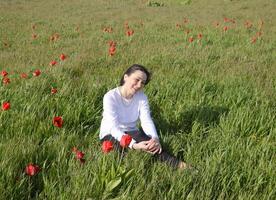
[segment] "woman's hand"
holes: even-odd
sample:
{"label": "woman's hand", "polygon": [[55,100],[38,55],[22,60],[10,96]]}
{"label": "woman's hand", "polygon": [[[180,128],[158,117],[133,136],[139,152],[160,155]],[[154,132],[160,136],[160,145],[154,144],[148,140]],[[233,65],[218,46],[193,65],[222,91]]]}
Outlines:
{"label": "woman's hand", "polygon": [[162,151],[161,145],[160,144],[158,140],[156,139],[151,139],[147,141],[143,141],[138,143],[134,143],[133,145],[133,149],[138,149],[136,150],[140,149],[149,153],[154,154],[159,153],[159,155]]}
{"label": "woman's hand", "polygon": [[160,142],[159,144],[159,140],[155,139],[151,139],[147,142],[149,142],[148,144],[148,148],[147,152],[151,153],[152,154],[156,154],[156,153],[160,154],[162,152],[162,148]]}

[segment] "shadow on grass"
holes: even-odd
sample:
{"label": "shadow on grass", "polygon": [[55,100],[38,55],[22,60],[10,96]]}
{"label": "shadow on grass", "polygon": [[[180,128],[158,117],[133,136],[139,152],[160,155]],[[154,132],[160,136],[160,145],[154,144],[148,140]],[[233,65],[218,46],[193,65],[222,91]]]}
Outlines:
{"label": "shadow on grass", "polygon": [[162,116],[162,111],[158,105],[152,103],[151,107],[153,115],[153,116],[157,130],[159,130],[163,133],[168,134],[173,134],[182,131],[186,133],[190,133],[192,130],[193,123],[196,121],[202,125],[202,126],[207,127],[218,125],[220,120],[220,117],[228,114],[229,110],[227,107],[221,106],[196,106],[192,107],[189,109],[184,111],[175,119],[170,119],[168,120],[164,119],[163,114]]}

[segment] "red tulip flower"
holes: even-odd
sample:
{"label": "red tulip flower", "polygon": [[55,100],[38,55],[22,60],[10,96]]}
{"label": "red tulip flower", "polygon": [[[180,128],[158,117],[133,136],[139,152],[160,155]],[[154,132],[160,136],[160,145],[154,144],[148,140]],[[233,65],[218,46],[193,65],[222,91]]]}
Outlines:
{"label": "red tulip flower", "polygon": [[20,77],[25,79],[29,77],[28,76],[26,73],[21,73]]}
{"label": "red tulip flower", "polygon": [[232,20],[226,17],[224,18],[224,22],[230,22]]}
{"label": "red tulip flower", "polygon": [[255,37],[254,35],[251,39],[251,43],[254,44],[252,43],[256,43],[257,39],[256,35]]}
{"label": "red tulip flower", "polygon": [[2,110],[4,110],[5,111],[10,109],[10,103],[8,102],[4,102],[2,105]]}
{"label": "red tulip flower", "polygon": [[35,175],[40,171],[40,167],[37,165],[32,164],[28,164],[25,169],[25,173],[30,176],[34,176]]}
{"label": "red tulip flower", "polygon": [[247,20],[247,22],[246,20],[244,24],[247,29],[251,28],[253,25],[250,21]]}
{"label": "red tulip flower", "polygon": [[111,46],[109,49],[109,56],[113,56],[114,55],[116,51],[116,47],[115,46]]}
{"label": "red tulip flower", "polygon": [[183,23],[185,24],[189,22],[190,21],[186,18],[184,18]]}
{"label": "red tulip flower", "polygon": [[4,77],[2,81],[4,85],[5,84],[6,85],[10,83],[10,79],[8,77]]}
{"label": "red tulip flower", "polygon": [[64,61],[66,59],[66,55],[62,53],[60,56],[60,60]]}
{"label": "red tulip flower", "polygon": [[120,141],[120,144],[123,148],[128,147],[132,140],[132,137],[130,135],[126,134],[124,135],[123,135]]}
{"label": "red tulip flower", "polygon": [[57,89],[56,88],[52,88],[51,90],[51,94],[53,94],[57,93]]}
{"label": "red tulip flower", "polygon": [[63,124],[63,120],[61,116],[57,116],[53,118],[53,125],[57,127],[61,128]]}
{"label": "red tulip flower", "polygon": [[188,40],[191,44],[194,40],[192,36],[188,39]]}
{"label": "red tulip flower", "polygon": [[83,158],[85,154],[81,151],[78,150],[77,147],[73,147],[72,149],[72,153],[73,151],[76,155],[76,159],[80,161],[81,164],[84,164],[85,163],[85,159]]}
{"label": "red tulip flower", "polygon": [[33,76],[37,76],[36,77],[40,75],[41,73],[41,71],[37,69],[37,71],[36,69],[33,73]]}
{"label": "red tulip flower", "polygon": [[83,159],[83,158],[85,154],[81,151],[79,151],[77,150],[76,154],[76,158],[80,160]]}
{"label": "red tulip flower", "polygon": [[224,26],[223,29],[224,33],[225,32],[229,29],[228,26]]}
{"label": "red tulip flower", "polygon": [[58,62],[54,60],[50,62],[49,65],[51,66],[55,66],[57,63]]}
{"label": "red tulip flower", "polygon": [[36,39],[37,38],[37,34],[32,34],[32,39]]}
{"label": "red tulip flower", "polygon": [[102,144],[102,151],[105,153],[107,153],[111,151],[112,149],[113,151],[113,143],[110,141],[104,141]]}
{"label": "red tulip flower", "polygon": [[58,33],[54,33],[50,38],[51,41],[55,41],[59,39],[60,35]]}
{"label": "red tulip flower", "polygon": [[202,33],[199,33],[198,35],[198,39],[201,40],[203,36]]}
{"label": "red tulip flower", "polygon": [[134,34],[134,30],[130,29],[129,28],[126,32],[127,37],[128,36],[132,36]]}
{"label": "red tulip flower", "polygon": [[4,70],[2,72],[1,70],[1,75],[4,77],[8,75],[8,72]]}
{"label": "red tulip flower", "polygon": [[256,34],[256,37],[260,37],[262,34],[261,30],[260,32],[259,30]]}
{"label": "red tulip flower", "polygon": [[109,46],[112,47],[116,47],[116,42],[112,41],[109,41]]}

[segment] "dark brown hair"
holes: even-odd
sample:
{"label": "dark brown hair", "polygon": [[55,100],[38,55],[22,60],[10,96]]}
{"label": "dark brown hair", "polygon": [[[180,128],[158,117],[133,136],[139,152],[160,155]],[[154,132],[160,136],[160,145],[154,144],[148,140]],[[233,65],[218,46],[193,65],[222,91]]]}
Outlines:
{"label": "dark brown hair", "polygon": [[129,76],[133,73],[138,70],[144,72],[146,74],[147,78],[145,84],[146,86],[149,83],[151,76],[150,72],[143,66],[138,64],[134,64],[128,68],[124,73],[120,81],[120,86],[124,85],[125,81],[124,80],[124,75],[128,75]]}

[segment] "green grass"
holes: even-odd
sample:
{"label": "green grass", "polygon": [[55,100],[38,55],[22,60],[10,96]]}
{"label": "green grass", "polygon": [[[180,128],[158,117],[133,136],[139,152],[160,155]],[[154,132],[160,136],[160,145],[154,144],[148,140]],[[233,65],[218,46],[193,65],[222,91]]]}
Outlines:
{"label": "green grass", "polygon": [[[11,104],[10,110],[0,112],[0,167],[0,199],[258,199],[276,199],[276,179],[275,166],[276,103],[275,22],[275,1],[248,0],[244,1],[232,0],[192,1],[153,1],[163,6],[149,6],[149,1],[89,0],[61,1],[63,0],[34,1],[2,0],[0,4],[0,70],[8,70],[11,82],[7,85],[0,83],[0,104],[8,100]],[[146,86],[145,91],[149,99],[153,117],[164,147],[178,157],[199,168],[198,174],[182,171],[175,171],[168,166],[153,160],[150,156],[140,152],[130,151],[119,165],[119,155],[114,152],[107,155],[102,154],[98,137],[101,118],[103,96],[108,90],[117,86],[121,75],[127,67],[135,63],[139,63],[149,68],[153,73],[152,81]],[[42,169],[40,173],[33,177],[28,177],[24,172],[25,166],[31,162],[39,165]],[[85,153],[86,162],[83,166],[75,159],[71,150],[74,145]],[[64,121],[63,128],[53,127],[52,120],[54,116],[62,116]],[[117,41],[116,55],[108,56],[109,40]],[[126,37],[124,26],[126,22],[134,31],[134,36]],[[251,39],[259,30],[263,34],[252,44]],[[42,75],[34,78],[31,73],[36,69],[41,69]],[[60,63],[59,56],[62,52],[69,57]],[[102,32],[105,27],[113,27],[113,33]],[[254,25],[247,29],[244,24],[248,19]],[[58,64],[53,67],[48,66],[51,60],[57,60]],[[28,73],[29,79],[19,78],[22,72]],[[50,37],[57,33],[60,37],[55,41],[51,41]],[[51,87],[56,87],[59,93],[51,94]],[[235,20],[235,23],[223,21],[225,17]],[[200,42],[196,37],[200,32],[203,36]],[[224,33],[223,26],[228,26],[229,30]],[[187,42],[190,37],[195,38],[192,43]],[[219,26],[215,27],[213,22],[218,22]],[[33,39],[31,34],[36,34],[37,38]],[[265,23],[260,27],[261,20]],[[188,23],[183,22],[187,17]]]}

